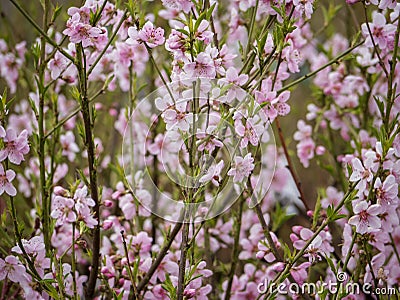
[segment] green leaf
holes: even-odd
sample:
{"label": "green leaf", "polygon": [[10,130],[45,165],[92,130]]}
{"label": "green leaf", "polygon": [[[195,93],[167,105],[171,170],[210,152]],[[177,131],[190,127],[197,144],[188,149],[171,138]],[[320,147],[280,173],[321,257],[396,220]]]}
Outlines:
{"label": "green leaf", "polygon": [[81,97],[80,93],[77,87],[76,86],[72,86],[70,91],[72,98],[80,103]]}
{"label": "green leaf", "polygon": [[191,35],[189,33],[189,32],[184,29],[176,28],[178,29],[174,29],[177,30],[179,32],[180,32],[186,35],[187,36]]}
{"label": "green leaf", "polygon": [[326,257],[326,260],[330,268],[335,275],[337,274],[336,264],[333,261],[330,257]]}
{"label": "green leaf", "polygon": [[39,117],[39,113],[38,113],[36,105],[34,101],[31,97],[28,97],[28,100],[32,110],[34,111],[36,118],[37,120]]}
{"label": "green leaf", "polygon": [[282,209],[282,208],[278,201],[275,207],[275,209],[273,213],[272,212],[271,220],[273,220],[273,222],[272,231],[276,231],[285,223],[290,219],[296,215],[294,214],[287,214],[287,208]]}
{"label": "green leaf", "polygon": [[334,209],[333,205],[329,205],[327,209],[327,216],[328,218],[332,218],[335,212],[334,213]]}
{"label": "green leaf", "polygon": [[51,21],[53,24],[62,11],[62,5],[60,5],[57,3],[53,13],[53,15],[51,19]]}
{"label": "green leaf", "polygon": [[284,253],[284,257],[286,260],[290,260],[294,257],[295,253],[295,252],[292,253],[288,245],[287,244],[282,242],[281,244],[281,248],[282,248]]}
{"label": "green leaf", "polygon": [[211,20],[210,19],[214,10],[216,6],[216,3],[215,3],[207,10],[207,14],[206,16],[207,20]]}
{"label": "green leaf", "polygon": [[[202,12],[204,13],[201,13],[195,23],[193,31],[196,32],[198,29],[202,21],[206,19],[206,11]],[[189,28],[191,28],[190,26]]]}
{"label": "green leaf", "polygon": [[31,53],[33,56],[34,67],[37,68],[38,64],[39,66],[40,54],[41,56],[40,44],[41,43],[37,42],[33,44],[31,48]]}
{"label": "green leaf", "polygon": [[321,208],[322,208],[321,203],[321,194],[323,191],[324,190],[320,190],[320,193],[319,191],[315,207],[313,218],[312,228],[315,228],[317,225],[320,214]]}
{"label": "green leaf", "polygon": [[166,273],[166,279],[162,285],[161,285],[163,289],[167,291],[169,294],[169,298],[172,300],[176,300],[176,298],[177,292],[175,287],[172,282],[168,273]]}
{"label": "green leaf", "polygon": [[76,170],[82,180],[85,184],[85,185],[89,186],[89,181],[88,181],[86,176],[83,171],[84,170],[78,169]]}

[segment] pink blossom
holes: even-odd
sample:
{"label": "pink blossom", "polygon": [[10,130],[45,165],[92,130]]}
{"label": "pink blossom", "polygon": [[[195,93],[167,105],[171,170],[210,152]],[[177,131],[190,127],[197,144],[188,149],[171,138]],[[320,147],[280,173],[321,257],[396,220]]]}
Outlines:
{"label": "pink blossom", "polygon": [[243,85],[247,82],[248,78],[248,74],[240,74],[239,76],[238,70],[234,67],[230,67],[226,72],[226,81],[232,85],[228,91],[227,96],[228,102],[230,102],[234,99],[236,98],[240,101],[242,101],[246,96],[246,92],[240,87]]}
{"label": "pink blossom", "polygon": [[[386,19],[384,15],[375,11],[373,13],[373,22],[368,24],[372,33],[372,37],[375,43],[380,49],[385,50],[389,45],[393,44],[394,36],[396,30],[396,26],[392,24],[386,24]],[[366,39],[365,45],[369,47],[373,47],[372,40],[368,28],[366,24],[362,24],[361,28],[363,34]]]}
{"label": "pink blossom", "polygon": [[244,178],[249,176],[252,172],[254,168],[255,165],[253,164],[254,160],[250,153],[249,153],[244,157],[236,156],[235,159],[235,166],[228,171],[227,175],[232,176],[234,176],[233,179],[234,182],[242,182]]}
{"label": "pink blossom", "polygon": [[[200,23],[194,35],[198,40],[202,41],[206,44],[208,44],[210,43],[212,39],[214,34],[212,31],[206,29],[209,27],[209,23],[208,21],[203,19]],[[187,27],[184,28],[188,31],[189,31],[189,28]]]}
{"label": "pink blossom", "polygon": [[247,237],[241,240],[240,242],[242,249],[241,253],[239,255],[239,259],[245,260],[247,259],[254,258],[259,250],[261,250],[259,247],[259,242],[264,239],[264,235],[260,224],[255,224],[251,226],[250,231],[250,235]]}
{"label": "pink blossom", "polygon": [[360,181],[357,185],[357,188],[361,191],[359,192],[363,192],[366,190],[368,182],[372,181],[373,175],[371,171],[368,167],[364,167],[362,163],[359,158],[354,158],[351,163],[352,163],[353,171],[349,179],[351,182],[355,182]]}
{"label": "pink blossom", "polygon": [[289,114],[290,110],[290,106],[286,103],[290,96],[290,91],[285,91],[277,96],[275,91],[270,91],[267,89],[268,85],[265,87],[263,87],[263,91],[256,91],[255,94],[256,99],[259,104],[264,107],[264,109],[270,121],[273,122],[278,115],[283,116]]}
{"label": "pink blossom", "polygon": [[[149,211],[137,203],[137,202],[131,193],[125,193],[125,189],[123,187],[123,192],[118,195],[118,191],[113,194],[113,198],[118,200],[118,205],[121,209],[124,215],[127,220],[131,220],[137,215],[146,216],[150,215]],[[136,198],[143,204],[150,204],[151,200],[151,195],[147,190],[141,189],[136,189],[135,194]],[[120,185],[118,183],[117,187]]]}
{"label": "pink blossom", "polygon": [[[365,282],[371,282],[374,280],[374,276],[370,273],[373,272],[376,274],[383,273],[380,277],[387,278],[388,274],[388,270],[385,271],[384,265],[386,260],[386,257],[384,253],[380,252],[372,257],[371,262],[370,264],[367,264],[365,278],[364,277]],[[381,283],[381,279],[377,279],[380,281]],[[372,269],[371,271],[371,267],[372,265]],[[381,272],[379,271],[381,268]]]}
{"label": "pink blossom", "polygon": [[131,245],[135,252],[140,253],[140,254],[147,253],[150,251],[152,244],[152,238],[149,237],[147,233],[142,231],[143,232],[139,232],[136,236],[128,236],[128,239]]}
{"label": "pink blossom", "polygon": [[[0,76],[4,78],[9,88],[11,93],[15,93],[16,92],[18,77],[19,79],[19,70],[22,66],[25,61],[24,57],[25,47],[26,42],[22,42],[16,46],[17,53],[8,52],[3,55],[0,50]],[[18,51],[18,47],[21,47],[20,51]]]}
{"label": "pink blossom", "polygon": [[[233,239],[230,234],[232,231],[232,220],[230,220],[224,223],[222,220],[218,220],[215,227],[213,228],[209,228],[208,230],[210,234],[210,247],[212,251],[217,251],[222,248],[226,248],[227,247],[233,243]],[[201,236],[204,236],[204,231],[201,231]],[[223,243],[219,242],[221,238],[225,242]]]}
{"label": "pink blossom", "polygon": [[76,156],[77,155],[75,154],[79,152],[79,148],[78,146],[75,142],[75,137],[73,133],[74,132],[69,131],[65,134],[60,136],[60,142],[62,149],[62,155],[67,156],[69,161],[73,162]]}
{"label": "pink blossom", "polygon": [[148,21],[147,21],[141,30],[137,31],[138,30],[133,27],[128,28],[128,33],[129,37],[126,42],[129,44],[134,44],[135,40],[136,41],[140,43],[146,43],[147,46],[151,48],[158,46],[163,44],[165,40],[164,35],[164,29],[160,27],[155,28],[152,22]]}
{"label": "pink blossom", "polygon": [[[178,276],[179,270],[179,265],[174,260],[174,258],[172,254],[167,254],[167,255],[164,259],[160,264],[155,272],[152,277],[151,282],[156,283],[158,279],[162,281],[166,281],[166,274],[172,275],[174,276]],[[146,259],[151,262],[152,260],[150,257]]]}
{"label": "pink blossom", "polygon": [[[65,262],[62,266],[63,274],[62,274],[64,282],[65,288],[67,294],[72,297],[74,294],[74,288],[72,272],[72,268],[70,264],[66,263]],[[76,280],[77,292],[79,295],[83,295],[83,285],[87,280],[87,276],[85,275],[79,275],[78,271],[77,270],[75,274]]]}
{"label": "pink blossom", "polygon": [[17,136],[13,129],[9,128],[6,132],[6,136],[3,136],[3,140],[5,145],[4,149],[0,150],[0,161],[6,160],[7,156],[10,162],[18,165],[24,160],[24,156],[29,152],[30,148],[28,142],[28,134],[27,130],[24,130]]}
{"label": "pink blossom", "polygon": [[388,175],[390,176],[387,176],[383,183],[379,177],[376,180],[374,185],[376,197],[378,202],[382,207],[384,209],[390,209],[389,207],[393,205],[397,205],[398,203],[398,184],[397,184],[394,176],[392,175]]}
{"label": "pink blossom", "polygon": [[114,60],[119,63],[125,66],[129,66],[132,64],[135,70],[138,71],[142,69],[142,64],[147,61],[149,57],[146,49],[144,45],[134,42],[131,44],[120,42],[116,42],[116,47],[112,55]]}
{"label": "pink blossom", "polygon": [[187,75],[191,78],[200,77],[211,78],[215,78],[216,74],[216,71],[213,59],[210,56],[210,55],[204,52],[200,52],[202,53],[199,53],[194,62],[192,62],[185,64],[184,69]]}
{"label": "pink blossom", "polygon": [[311,262],[305,262],[301,264],[293,267],[291,268],[290,273],[298,284],[302,284],[307,280],[308,276],[308,274],[307,269],[311,266]]}
{"label": "pink blossom", "polygon": [[52,202],[53,208],[51,213],[51,217],[55,219],[56,219],[56,225],[59,226],[63,225],[65,222],[70,223],[74,223],[77,219],[76,212],[75,214],[74,208],[75,202],[70,198],[59,196],[57,195]]}
{"label": "pink blossom", "polygon": [[300,141],[297,145],[297,155],[304,167],[306,168],[309,166],[309,162],[314,156],[316,152],[319,156],[324,153],[324,148],[318,147],[317,148],[311,136],[312,134],[312,127],[306,124],[303,120],[299,120],[297,124],[298,131],[295,132],[294,137],[295,140]]}
{"label": "pink blossom", "polygon": [[220,148],[223,147],[223,143],[214,136],[213,136],[212,132],[216,129],[216,126],[210,126],[206,128],[206,132],[202,132],[200,131],[195,135],[198,139],[197,143],[198,147],[198,151],[207,151],[210,153],[214,151],[216,147]]}
{"label": "pink blossom", "polygon": [[300,13],[304,13],[306,17],[306,19],[310,19],[313,12],[313,6],[314,0],[293,0],[293,5],[295,6],[296,10],[300,12]]}
{"label": "pink blossom", "polygon": [[348,222],[351,225],[356,226],[356,231],[361,234],[367,233],[374,229],[379,229],[381,226],[381,222],[378,215],[381,211],[381,206],[377,204],[370,205],[365,201],[361,201],[355,205],[353,209],[355,215],[350,218]]}
{"label": "pink blossom", "polygon": [[82,46],[85,47],[92,46],[95,39],[99,37],[103,32],[100,28],[94,27],[93,28],[90,24],[86,24],[81,22],[79,13],[75,13],[67,22],[67,28],[62,33],[70,37],[71,43],[82,43]]}
{"label": "pink blossom", "polygon": [[169,51],[173,52],[175,57],[178,58],[185,58],[184,51],[185,53],[186,47],[186,42],[187,36],[181,32],[175,29],[172,29],[170,34],[166,42],[165,48]]}
{"label": "pink blossom", "polygon": [[248,78],[248,75],[246,74],[240,74],[239,76],[237,69],[234,67],[230,67],[226,72],[226,78],[228,82],[239,86],[243,85],[247,82]]}
{"label": "pink blossom", "polygon": [[21,263],[16,256],[8,255],[4,260],[0,258],[0,281],[3,281],[6,277],[13,282],[21,284],[22,286],[27,285],[30,280],[30,276],[27,274],[26,269]]}
{"label": "pink blossom", "polygon": [[[400,220],[395,209],[393,209],[397,204],[389,206],[385,207],[387,208],[382,207],[382,211],[379,216],[381,220],[382,224],[381,228],[384,228],[386,232],[393,232],[399,225]],[[380,240],[378,239],[383,237],[381,236],[383,235],[379,235],[379,230],[375,230],[378,232],[379,237],[374,240]],[[398,202],[398,198],[396,199],[397,201],[395,202]],[[386,243],[382,243],[380,244],[384,244]]]}
{"label": "pink blossom", "polygon": [[175,9],[179,11],[184,11],[182,12],[188,13],[194,5],[192,1],[188,0],[162,0],[163,5],[171,9]]}
{"label": "pink blossom", "polygon": [[75,191],[74,196],[75,208],[78,215],[78,219],[83,221],[89,228],[94,228],[94,226],[98,224],[97,220],[93,218],[93,215],[90,208],[91,207],[95,206],[95,203],[93,199],[88,196],[88,193],[87,186],[83,186],[82,188],[79,188]]}
{"label": "pink blossom", "polygon": [[161,115],[166,123],[167,130],[173,130],[177,131],[179,129],[183,131],[188,131],[193,120],[192,113],[186,113],[187,104],[186,100],[181,100],[176,103],[171,99],[170,94],[162,98],[158,98],[155,100],[156,106],[159,110],[163,111]]}
{"label": "pink blossom", "polygon": [[1,195],[5,192],[9,195],[14,197],[17,193],[16,188],[12,185],[11,180],[12,182],[16,175],[13,170],[8,170],[4,171],[4,168],[2,164],[0,164],[0,195]]}
{"label": "pink blossom", "polygon": [[[266,239],[258,243],[258,247],[259,251],[257,252],[256,257],[259,259],[264,259],[268,262],[270,263],[276,260],[276,259],[273,253],[272,252],[271,248],[269,245],[267,240]],[[281,245],[278,239],[274,233],[272,232],[271,231],[271,236],[274,243],[274,245],[276,249],[280,249]]]}
{"label": "pink blossom", "polygon": [[311,238],[312,240],[305,252],[305,257],[308,257],[310,262],[313,262],[317,260],[321,260],[321,255],[328,255],[334,250],[331,245],[332,237],[328,231],[323,231],[312,239],[314,233],[314,232],[307,228],[304,228],[300,226],[296,226],[293,228],[293,232],[290,236],[293,243],[293,247],[299,250],[305,247]]}
{"label": "pink blossom", "polygon": [[[176,153],[180,150],[180,145],[178,141],[180,136],[178,132],[174,131],[168,131],[165,135],[160,133],[154,138],[154,142],[148,145],[147,149],[149,153],[158,157],[159,161],[164,162],[168,162],[175,159]],[[200,148],[199,151],[203,151]],[[209,139],[212,140],[214,139]]]}
{"label": "pink blossom", "polygon": [[398,1],[396,0],[381,0],[378,7],[383,10],[387,9],[387,8],[391,9],[395,9],[397,4],[398,4]]}
{"label": "pink blossom", "polygon": [[[46,257],[45,244],[42,236],[35,236],[29,240],[22,239],[21,241],[26,252],[29,255],[33,258],[34,263],[36,270],[39,274],[39,275],[43,277],[46,269],[50,268],[51,263],[49,258]],[[11,249],[14,252],[22,255],[23,253],[19,246],[16,246]]]}
{"label": "pink blossom", "polygon": [[188,299],[205,300],[209,299],[207,295],[212,292],[212,286],[209,284],[206,285],[202,287],[196,288],[198,289],[192,288],[190,288],[190,285],[192,285],[192,283],[190,283],[188,288],[184,291],[184,295],[188,298],[185,299]]}
{"label": "pink blossom", "polygon": [[294,135],[294,139],[298,141],[302,141],[302,140],[310,138],[312,133],[312,128],[311,126],[306,124],[303,120],[299,120],[297,124],[298,131],[296,131]]}
{"label": "pink blossom", "polygon": [[144,296],[144,299],[149,300],[163,300],[168,298],[169,296],[168,292],[163,288],[161,284],[156,284],[151,290],[146,292]]}
{"label": "pink blossom", "polygon": [[301,61],[301,59],[299,51],[291,44],[283,50],[282,53],[284,58],[285,58],[288,68],[291,73],[296,73],[300,72],[299,65]]}
{"label": "pink blossom", "polygon": [[297,155],[300,161],[305,168],[309,168],[309,161],[314,157],[315,145],[314,141],[311,139],[306,139],[297,144],[296,149],[297,147]]}
{"label": "pink blossom", "polygon": [[54,56],[54,58],[49,61],[48,66],[51,72],[51,78],[54,80],[56,80],[66,68],[68,64],[68,60],[64,55],[57,51]]}
{"label": "pink blossom", "polygon": [[262,134],[265,132],[264,126],[254,118],[249,118],[245,120],[245,125],[243,125],[242,121],[243,120],[239,118],[235,120],[235,131],[238,136],[241,137],[240,147],[243,148],[247,147],[249,141],[251,145],[256,146],[260,142]]}
{"label": "pink blossom", "polygon": [[394,154],[398,157],[400,157],[400,134],[397,134],[394,140],[393,141]]}
{"label": "pink blossom", "polygon": [[214,164],[210,166],[206,174],[202,176],[199,180],[200,183],[202,183],[210,181],[216,186],[219,186],[222,179],[220,174],[222,170],[224,165],[224,161],[222,159],[218,164]]}
{"label": "pink blossom", "polygon": [[113,227],[114,224],[112,220],[108,219],[106,221],[105,219],[102,225],[102,226],[104,230],[108,230]]}
{"label": "pink blossom", "polygon": [[77,8],[79,7],[72,7],[68,8],[67,13],[71,17],[78,13],[79,16],[79,21],[83,23],[89,23],[90,21],[91,8],[85,5],[84,6]]}
{"label": "pink blossom", "polygon": [[[321,204],[322,208],[326,209],[330,206],[337,207],[344,195],[345,194],[341,191],[338,191],[335,187],[329,186],[326,190],[326,197],[322,199],[321,200]],[[340,212],[345,213],[347,213],[347,209],[344,207],[342,207],[340,211]]]}

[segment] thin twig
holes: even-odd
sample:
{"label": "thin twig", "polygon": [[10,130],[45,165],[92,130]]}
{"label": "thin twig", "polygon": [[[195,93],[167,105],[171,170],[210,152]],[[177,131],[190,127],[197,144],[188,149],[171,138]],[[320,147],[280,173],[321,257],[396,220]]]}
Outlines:
{"label": "thin twig", "polygon": [[[47,254],[50,254],[51,247],[50,238],[50,211],[51,207],[49,194],[46,186],[45,147],[44,126],[45,121],[44,118],[44,111],[46,92],[44,86],[45,82],[46,58],[46,39],[42,34],[41,41],[41,53],[40,62],[38,70],[39,84],[38,83],[39,97],[39,115],[38,119],[39,147],[38,151],[39,161],[39,169],[40,173],[39,178],[41,191],[42,207],[42,218],[44,242],[45,244]],[[45,0],[44,5],[43,26],[45,31],[47,31],[48,25],[47,26],[49,14],[50,0]]]}
{"label": "thin twig", "polygon": [[231,291],[234,277],[238,261],[240,245],[239,244],[240,236],[242,221],[243,208],[245,200],[245,197],[242,196],[240,200],[239,206],[239,210],[237,214],[236,221],[236,226],[235,231],[234,242],[231,259],[232,260],[231,264],[231,268],[228,277],[228,283],[226,288],[225,299],[225,300],[229,300],[231,296]]}
{"label": "thin twig", "polygon": [[182,234],[181,248],[181,252],[179,264],[178,284],[177,293],[177,300],[183,300],[183,294],[185,287],[186,262],[188,243],[189,226],[190,224],[189,222],[185,222]]}
{"label": "thin twig", "polygon": [[278,131],[278,135],[287,161],[287,166],[294,181],[297,189],[299,193],[299,199],[301,200],[307,211],[310,210],[308,203],[306,201],[301,185],[301,183],[296,173],[291,159],[289,154],[285,140],[283,135],[281,125],[280,127],[279,117],[277,117],[274,122],[276,126]]}
{"label": "thin twig", "polygon": [[68,59],[73,62],[75,62],[75,60],[73,56],[72,56],[67,52],[65,50],[46,34],[46,33],[32,18],[21,6],[17,1],[13,0],[9,0],[21,13],[36,30],[46,39],[48,43],[52,45],[54,47],[62,54]]}

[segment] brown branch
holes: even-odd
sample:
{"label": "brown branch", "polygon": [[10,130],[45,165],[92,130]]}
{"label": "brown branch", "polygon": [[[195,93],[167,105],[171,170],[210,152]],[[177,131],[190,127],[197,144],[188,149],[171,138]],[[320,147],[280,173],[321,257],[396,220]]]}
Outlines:
{"label": "brown branch", "polygon": [[278,131],[279,138],[287,161],[287,167],[289,170],[294,181],[298,191],[300,195],[299,194],[299,199],[301,200],[305,207],[307,211],[310,210],[310,209],[305,199],[305,198],[301,185],[301,183],[294,169],[294,167],[288,151],[287,147],[282,131],[279,120],[279,116],[275,119],[275,123],[277,127]]}
{"label": "brown branch", "polygon": [[183,231],[182,233],[181,252],[179,264],[178,285],[177,296],[177,300],[183,300],[183,296],[185,285],[186,263],[188,244],[188,236],[190,223],[187,221],[184,225]]}
{"label": "brown branch", "polygon": [[183,223],[179,221],[175,225],[171,232],[168,236],[164,245],[160,250],[156,259],[151,266],[146,274],[143,278],[139,283],[137,287],[137,290],[139,294],[146,286],[150,280],[152,276],[164,258],[167,254],[175,238],[179,232],[183,224]]}
{"label": "brown branch", "polygon": [[231,268],[229,273],[228,282],[226,290],[225,299],[226,300],[230,299],[231,295],[231,292],[234,276],[238,262],[239,252],[240,246],[239,244],[240,236],[242,221],[243,206],[245,201],[245,197],[242,196],[240,200],[239,207],[239,211],[236,220],[236,228],[232,253],[232,257]]}
{"label": "brown branch", "polygon": [[89,184],[91,198],[95,201],[94,209],[94,217],[98,222],[93,231],[93,244],[91,268],[87,287],[85,293],[87,299],[93,299],[94,296],[100,260],[100,207],[97,183],[97,174],[94,139],[92,130],[93,126],[90,114],[89,101],[87,94],[88,86],[87,87],[86,64],[83,48],[81,44],[77,44],[77,66],[78,70],[81,108],[83,118],[85,135],[85,145],[87,149],[88,157],[89,172],[90,186]]}

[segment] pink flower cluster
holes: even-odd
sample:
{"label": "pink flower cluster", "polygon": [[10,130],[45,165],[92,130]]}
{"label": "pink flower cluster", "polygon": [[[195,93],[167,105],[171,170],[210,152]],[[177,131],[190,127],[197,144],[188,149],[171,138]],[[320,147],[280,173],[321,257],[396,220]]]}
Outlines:
{"label": "pink flower cluster", "polygon": [[[2,138],[3,147],[0,151],[0,162],[6,161],[18,165],[24,160],[24,156],[29,153],[30,148],[28,142],[28,133],[25,129],[17,136],[15,132],[12,128],[8,128],[7,131],[0,125],[0,138]],[[3,164],[0,164],[0,196],[5,192],[10,196],[16,196],[17,191],[12,182],[16,176],[16,173],[11,169],[5,170]]]}
{"label": "pink flower cluster", "polygon": [[25,62],[26,42],[24,41],[15,45],[14,49],[9,49],[5,40],[0,39],[0,77],[4,78],[9,88],[11,93],[15,93],[17,88],[17,82],[19,78],[19,69],[23,66]]}
{"label": "pink flower cluster", "polygon": [[55,187],[54,191],[55,195],[54,199],[52,203],[53,205],[51,215],[52,218],[56,219],[56,226],[61,226],[68,223],[73,223],[81,221],[88,227],[92,228],[99,223],[93,216],[91,209],[95,204],[95,202],[88,195],[87,185],[81,188],[77,188],[72,197],[69,192],[61,187]]}
{"label": "pink flower cluster", "polygon": [[83,47],[104,45],[107,41],[106,29],[97,27],[90,24],[90,14],[94,12],[93,7],[89,6],[84,6],[80,8],[73,7],[69,8],[68,13],[71,16],[66,25],[67,27],[63,32],[63,34],[69,36],[71,43],[77,44],[82,43]]}

